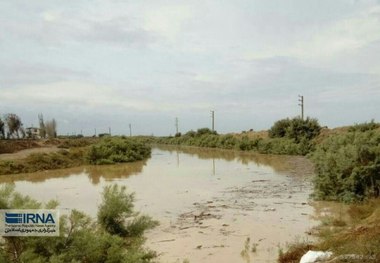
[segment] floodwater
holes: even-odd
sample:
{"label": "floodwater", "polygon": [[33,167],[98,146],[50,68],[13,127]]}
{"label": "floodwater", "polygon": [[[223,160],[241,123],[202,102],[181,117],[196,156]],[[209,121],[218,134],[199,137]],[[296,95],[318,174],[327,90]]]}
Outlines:
{"label": "floodwater", "polygon": [[313,221],[314,209],[310,202],[312,166],[304,157],[263,155],[230,151],[170,146],[153,148],[151,158],[145,161],[128,164],[105,166],[92,166],[35,173],[0,177],[0,183],[14,183],[18,192],[29,195],[38,200],[46,202],[51,199],[59,199],[61,212],[76,208],[94,217],[101,199],[100,194],[104,186],[115,183],[125,186],[136,194],[135,209],[160,221],[160,226],[147,233],[147,247],[158,252],[160,262],[182,262],[186,259],[192,263],[205,262],[215,263],[232,262],[275,262],[280,248],[286,248],[286,243],[311,238],[305,233],[319,222]]}

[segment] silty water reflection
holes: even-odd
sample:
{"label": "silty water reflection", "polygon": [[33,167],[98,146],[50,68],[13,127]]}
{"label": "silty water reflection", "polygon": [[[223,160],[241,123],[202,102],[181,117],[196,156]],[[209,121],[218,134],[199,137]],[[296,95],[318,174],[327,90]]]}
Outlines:
{"label": "silty water reflection", "polygon": [[136,193],[136,208],[160,220],[162,225],[148,235],[149,245],[161,254],[160,259],[165,262],[174,262],[178,259],[189,258],[191,262],[247,262],[247,257],[242,258],[240,254],[247,236],[253,242],[258,243],[257,252],[248,254],[251,262],[273,262],[277,255],[277,245],[293,240],[296,235],[302,233],[315,223],[309,217],[313,212],[312,207],[306,203],[311,190],[309,177],[312,173],[312,167],[306,159],[301,157],[262,155],[230,151],[194,148],[168,147],[153,148],[151,159],[131,164],[104,166],[91,166],[29,174],[6,176],[0,178],[0,183],[13,182],[16,186],[16,190],[42,201],[54,198],[59,200],[62,209],[79,209],[95,217],[100,198],[100,193],[105,185],[116,183],[127,186],[129,190]]}

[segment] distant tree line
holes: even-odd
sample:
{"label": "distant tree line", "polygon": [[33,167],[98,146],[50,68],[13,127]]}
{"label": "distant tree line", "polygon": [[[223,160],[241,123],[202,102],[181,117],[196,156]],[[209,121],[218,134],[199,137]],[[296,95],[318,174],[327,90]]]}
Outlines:
{"label": "distant tree line", "polygon": [[[2,116],[0,114],[0,139],[10,139],[31,138],[35,136],[30,129],[24,127],[20,117],[16,114],[12,113],[9,113]],[[57,121],[53,118],[52,120],[44,122],[43,115],[39,113],[38,117],[39,121],[39,126],[38,136],[41,138],[53,138],[57,137]]]}

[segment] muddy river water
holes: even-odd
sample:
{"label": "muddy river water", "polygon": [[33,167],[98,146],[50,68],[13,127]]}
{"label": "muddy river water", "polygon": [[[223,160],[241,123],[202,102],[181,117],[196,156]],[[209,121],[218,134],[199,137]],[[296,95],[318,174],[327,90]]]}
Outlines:
{"label": "muddy river water", "polygon": [[158,252],[160,262],[183,262],[186,258],[191,263],[208,262],[212,263],[235,262],[275,262],[280,248],[286,247],[286,243],[311,238],[305,233],[319,222],[313,221],[314,209],[310,202],[312,167],[308,160],[302,157],[263,155],[230,151],[193,148],[154,147],[151,158],[145,161],[131,164],[83,167],[38,173],[0,177],[0,183],[13,182],[20,193],[29,195],[41,201],[58,198],[62,212],[76,208],[95,217],[100,200],[100,194],[104,186],[115,183],[125,186],[136,194],[136,209],[160,221],[160,226],[147,233],[147,246]]}

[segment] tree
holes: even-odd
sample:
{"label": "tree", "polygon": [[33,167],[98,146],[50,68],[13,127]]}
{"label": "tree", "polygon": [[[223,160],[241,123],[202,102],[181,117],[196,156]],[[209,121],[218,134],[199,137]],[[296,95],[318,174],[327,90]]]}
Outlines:
{"label": "tree", "polygon": [[9,136],[12,136],[12,138],[15,134],[19,139],[19,131],[20,131],[22,127],[22,123],[20,118],[15,114],[11,113],[10,113],[6,115],[5,119],[7,124]]}
{"label": "tree", "polygon": [[40,129],[39,132],[41,138],[45,138],[46,136],[46,130],[43,118],[43,115],[41,114],[38,115]]}
{"label": "tree", "polygon": [[0,117],[0,138],[5,138],[5,124]]}
{"label": "tree", "polygon": [[21,138],[25,138],[27,134],[26,133],[25,129],[24,129],[22,126],[19,130],[21,134]]}
{"label": "tree", "polygon": [[45,125],[45,127],[46,133],[49,138],[56,138],[57,136],[57,132],[56,130],[57,124],[55,120],[55,119],[50,120],[52,121],[47,121]]}

